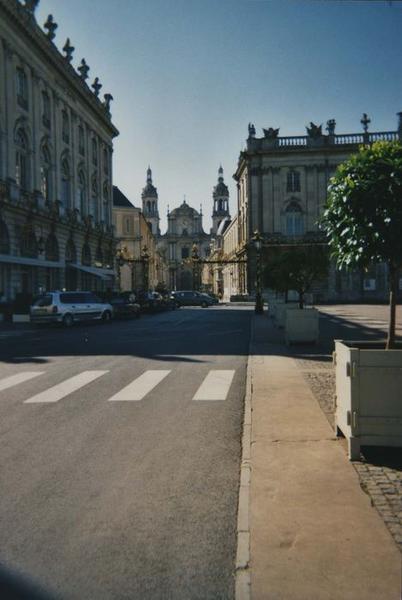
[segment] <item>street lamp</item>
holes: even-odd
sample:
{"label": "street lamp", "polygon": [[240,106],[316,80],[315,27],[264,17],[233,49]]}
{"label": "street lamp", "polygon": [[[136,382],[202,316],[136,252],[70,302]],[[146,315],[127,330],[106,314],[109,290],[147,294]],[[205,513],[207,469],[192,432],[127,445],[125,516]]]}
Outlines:
{"label": "street lamp", "polygon": [[255,314],[263,314],[263,301],[261,287],[261,261],[262,239],[261,235],[257,229],[251,239],[252,242],[256,251],[256,276],[255,287],[256,291],[255,308]]}
{"label": "street lamp", "polygon": [[149,281],[149,261],[150,257],[148,251],[147,246],[144,245],[141,251],[141,259],[143,267],[143,286],[145,291],[149,290],[148,289]]}
{"label": "street lamp", "polygon": [[197,245],[194,243],[192,247],[192,252],[191,256],[193,272],[193,290],[197,290],[199,286],[198,277],[199,258],[198,249]]}

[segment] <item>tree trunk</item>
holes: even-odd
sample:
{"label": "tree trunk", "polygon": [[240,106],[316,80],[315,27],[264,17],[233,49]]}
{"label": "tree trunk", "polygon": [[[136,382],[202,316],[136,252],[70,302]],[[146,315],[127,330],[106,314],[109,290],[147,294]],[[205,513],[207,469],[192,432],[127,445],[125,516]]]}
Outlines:
{"label": "tree trunk", "polygon": [[302,309],[304,308],[304,291],[299,291],[299,308]]}
{"label": "tree trunk", "polygon": [[389,316],[389,320],[388,335],[386,345],[386,349],[391,349],[395,348],[395,336],[396,314],[396,304],[398,272],[394,265],[389,265],[389,287],[390,291],[389,310],[390,308]]}

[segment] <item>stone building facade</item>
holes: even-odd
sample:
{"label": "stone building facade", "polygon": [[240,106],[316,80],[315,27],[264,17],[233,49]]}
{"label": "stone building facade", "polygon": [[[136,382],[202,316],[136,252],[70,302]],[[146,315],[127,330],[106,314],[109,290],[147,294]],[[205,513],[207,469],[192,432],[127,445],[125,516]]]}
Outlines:
{"label": "stone building facade", "polygon": [[77,69],[72,65],[74,48],[67,39],[61,54],[54,43],[56,24],[50,14],[42,30],[35,18],[36,2],[27,1],[23,4],[16,0],[0,0],[0,296],[11,301],[19,294],[32,295],[46,289],[104,289],[114,286],[114,241],[112,223],[112,164],[113,138],[119,134],[111,120],[110,107],[111,95],[107,93],[100,98],[101,85],[97,76],[92,84],[88,83],[88,66],[83,58]]}
{"label": "stone building facade", "polygon": [[121,257],[118,265],[119,275],[119,286],[122,291],[131,291],[149,288],[154,289],[161,285],[166,287],[168,279],[167,265],[157,247],[157,239],[152,231],[152,227],[145,217],[141,209],[133,205],[117,186],[113,186],[113,222],[117,245],[117,255]]}
{"label": "stone building facade", "polygon": [[[237,217],[238,239],[237,257],[247,263],[237,265],[238,294],[254,292],[256,256],[252,240],[255,231],[261,232],[263,239],[262,263],[272,247],[311,243],[326,243],[317,223],[326,202],[328,184],[338,165],[356,152],[361,144],[369,144],[379,140],[397,140],[402,138],[402,113],[398,113],[399,119],[397,131],[369,132],[368,128],[370,120],[365,114],[361,120],[363,133],[336,134],[335,130],[336,124],[334,119],[328,120],[325,134],[320,126],[310,123],[305,136],[279,137],[279,129],[263,129],[263,137],[257,137],[255,127],[251,123],[245,150],[241,152],[234,178],[237,183],[237,196],[238,212]],[[387,273],[384,265],[377,265],[367,272],[339,272],[331,265],[328,280],[314,289],[314,301],[344,301],[385,299],[387,292]]]}

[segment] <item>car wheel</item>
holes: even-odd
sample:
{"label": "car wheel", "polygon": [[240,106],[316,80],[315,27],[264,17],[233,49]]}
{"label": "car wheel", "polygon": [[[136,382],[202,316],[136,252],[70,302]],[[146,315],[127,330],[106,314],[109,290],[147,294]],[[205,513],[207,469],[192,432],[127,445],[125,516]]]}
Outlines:
{"label": "car wheel", "polygon": [[110,322],[112,318],[111,312],[106,310],[102,315],[102,321],[105,323]]}
{"label": "car wheel", "polygon": [[176,308],[180,308],[181,306],[181,305],[178,301],[176,304]]}
{"label": "car wheel", "polygon": [[204,301],[202,303],[201,301],[201,306],[202,308],[206,308],[208,307],[208,303]]}
{"label": "car wheel", "polygon": [[66,314],[63,318],[63,325],[66,327],[71,327],[74,323],[74,319],[72,315],[70,314]]}

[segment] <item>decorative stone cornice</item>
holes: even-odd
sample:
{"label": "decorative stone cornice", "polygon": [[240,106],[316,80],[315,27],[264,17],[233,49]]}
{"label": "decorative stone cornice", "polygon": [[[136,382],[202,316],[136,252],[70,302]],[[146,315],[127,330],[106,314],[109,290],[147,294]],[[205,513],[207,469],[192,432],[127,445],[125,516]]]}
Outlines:
{"label": "decorative stone cornice", "polygon": [[[43,55],[47,62],[55,68],[59,76],[68,83],[67,87],[71,87],[94,113],[98,118],[109,131],[112,137],[116,137],[119,133],[117,129],[111,121],[109,106],[101,101],[91,90],[69,62],[68,53],[65,57],[60,53],[50,37],[42,30],[36,22],[31,12],[17,0],[0,0],[0,18],[2,17],[2,13],[17,27],[22,30],[24,36],[34,44],[39,53]],[[14,51],[8,43],[3,41],[3,46],[10,52]]]}

